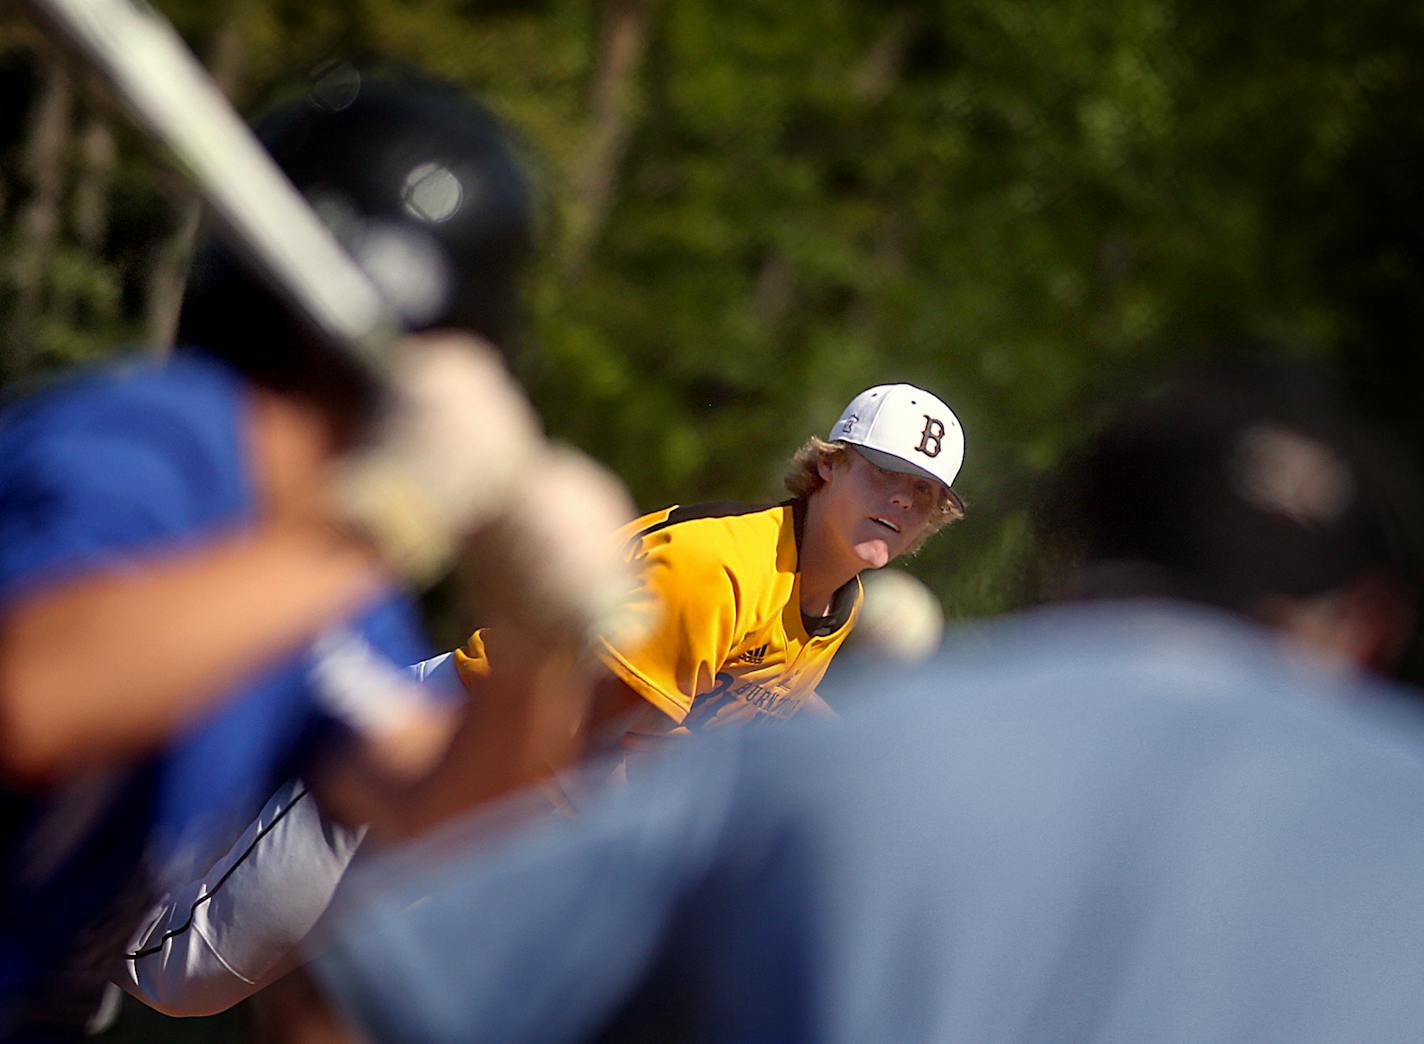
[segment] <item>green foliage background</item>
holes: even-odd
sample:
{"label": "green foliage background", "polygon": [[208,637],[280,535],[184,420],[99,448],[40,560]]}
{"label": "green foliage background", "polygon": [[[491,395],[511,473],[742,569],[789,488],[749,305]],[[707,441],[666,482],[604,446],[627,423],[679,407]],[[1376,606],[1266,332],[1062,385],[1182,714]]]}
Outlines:
{"label": "green foliage background", "polygon": [[[553,432],[603,459],[629,483],[639,504],[777,497],[782,460],[811,432],[823,433],[850,395],[872,383],[906,380],[937,390],[961,415],[969,442],[961,486],[972,513],[912,563],[958,618],[1015,606],[1029,549],[1024,514],[1038,484],[1116,391],[1139,386],[1169,362],[1272,349],[1321,361],[1423,460],[1424,414],[1414,403],[1424,379],[1418,337],[1424,310],[1424,134],[1424,6],[1394,2],[1167,0],[816,0],[537,0],[523,3],[464,0],[160,0],[199,52],[210,57],[225,40],[238,105],[257,106],[270,86],[336,58],[374,56],[423,66],[470,86],[523,134],[549,205],[544,258],[531,298],[532,335],[522,371]],[[21,218],[41,187],[27,171],[45,56],[25,26],[0,20],[0,256],[5,357],[11,382],[143,342],[149,264],[181,224],[150,161],[124,132],[104,192],[103,236],[81,235],[71,215],[87,161],[73,140],[64,152],[60,234],[36,272]],[[13,306],[26,279],[39,281],[39,310],[20,317]],[[76,101],[74,127],[94,110]]]}
{"label": "green foliage background", "polygon": [[[536,4],[400,0],[199,3],[169,0],[161,5],[204,54],[224,31],[238,42],[234,96],[250,109],[272,84],[301,77],[331,58],[376,56],[423,66],[469,85],[522,132],[542,180],[550,214],[524,373],[553,430],[612,464],[643,506],[694,499],[775,497],[782,458],[809,433],[823,431],[850,395],[869,383],[906,379],[938,390],[961,414],[970,442],[962,486],[973,515],[914,564],[958,615],[1012,605],[1026,540],[1021,513],[1035,486],[1112,390],[1138,384],[1165,361],[1270,346],[1333,363],[1384,420],[1418,438],[1420,267],[1420,62],[1424,17],[1412,4],[1115,0],[777,3],[772,0],[545,0]],[[29,348],[28,368],[50,369],[142,337],[143,264],[176,224],[150,161],[122,134],[106,236],[91,246],[64,235],[44,271],[46,311],[6,340]],[[19,165],[38,65],[32,37],[19,25],[3,23],[5,205],[11,215],[33,190]],[[621,26],[633,55],[611,74],[610,33]]]}

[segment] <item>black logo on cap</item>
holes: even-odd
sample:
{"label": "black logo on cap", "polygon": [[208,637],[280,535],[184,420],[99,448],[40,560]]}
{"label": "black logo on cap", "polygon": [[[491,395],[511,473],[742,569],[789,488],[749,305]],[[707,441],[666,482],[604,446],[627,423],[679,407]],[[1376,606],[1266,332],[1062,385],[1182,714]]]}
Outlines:
{"label": "black logo on cap", "polygon": [[937,457],[942,451],[942,441],[945,434],[945,426],[942,421],[928,415],[924,415],[926,423],[916,450],[930,457]]}

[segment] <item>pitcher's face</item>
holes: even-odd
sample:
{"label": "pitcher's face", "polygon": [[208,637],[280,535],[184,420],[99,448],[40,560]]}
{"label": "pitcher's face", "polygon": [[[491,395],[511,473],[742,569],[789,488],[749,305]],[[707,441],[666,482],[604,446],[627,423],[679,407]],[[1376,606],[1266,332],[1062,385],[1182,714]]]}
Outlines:
{"label": "pitcher's face", "polygon": [[929,527],[940,489],[939,484],[929,478],[882,469],[863,456],[852,446],[839,462],[822,462],[818,469],[826,484],[817,494],[823,498],[828,534],[865,568],[880,568],[916,544]]}

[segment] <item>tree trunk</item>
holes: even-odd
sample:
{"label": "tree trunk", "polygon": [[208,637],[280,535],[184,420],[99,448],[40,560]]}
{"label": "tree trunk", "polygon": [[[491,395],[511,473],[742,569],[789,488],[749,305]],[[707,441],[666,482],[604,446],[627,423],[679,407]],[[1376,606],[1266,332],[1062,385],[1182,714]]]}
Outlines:
{"label": "tree trunk", "polygon": [[[103,253],[108,221],[109,195],[116,159],[116,146],[110,126],[103,116],[90,111],[77,134],[74,181],[67,208],[70,229],[77,246],[82,249],[88,262],[100,268],[105,264]],[[69,279],[66,284],[52,285],[44,309],[56,324],[70,327],[83,322],[105,322],[115,317],[81,309],[83,302],[99,303],[81,286]]]}
{"label": "tree trunk", "polygon": [[573,179],[575,209],[565,256],[565,268],[572,271],[582,267],[611,209],[619,171],[630,135],[634,85],[648,36],[648,0],[606,0],[601,5],[599,52],[590,91],[590,131],[587,145]]}
{"label": "tree trunk", "polygon": [[38,352],[38,321],[45,299],[48,271],[62,231],[62,210],[66,154],[71,134],[73,90],[69,76],[58,63],[42,59],[37,64],[41,80],[33,103],[22,160],[23,175],[31,191],[17,218],[18,238],[8,279],[15,296],[4,355],[6,375],[12,377],[24,374],[33,366]]}
{"label": "tree trunk", "polygon": [[99,113],[91,113],[80,134],[79,145],[80,166],[72,200],[74,233],[80,244],[96,254],[102,249],[108,228],[109,194],[116,163],[116,145],[111,127],[107,119]]}
{"label": "tree trunk", "polygon": [[919,25],[918,19],[903,7],[893,12],[884,31],[876,40],[851,78],[852,89],[859,98],[866,101],[877,101],[886,96],[896,84],[909,46]]}

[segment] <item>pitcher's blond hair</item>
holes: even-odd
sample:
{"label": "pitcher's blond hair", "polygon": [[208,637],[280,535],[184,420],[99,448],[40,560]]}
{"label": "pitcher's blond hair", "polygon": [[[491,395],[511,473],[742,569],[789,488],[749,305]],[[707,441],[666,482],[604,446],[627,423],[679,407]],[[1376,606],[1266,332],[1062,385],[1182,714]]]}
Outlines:
{"label": "pitcher's blond hair", "polygon": [[[826,483],[819,472],[819,463],[826,462],[836,466],[846,458],[853,448],[845,442],[829,442],[813,435],[790,459],[784,478],[785,487],[796,497],[808,498]],[[954,490],[941,486],[925,537],[966,516],[964,502]]]}

